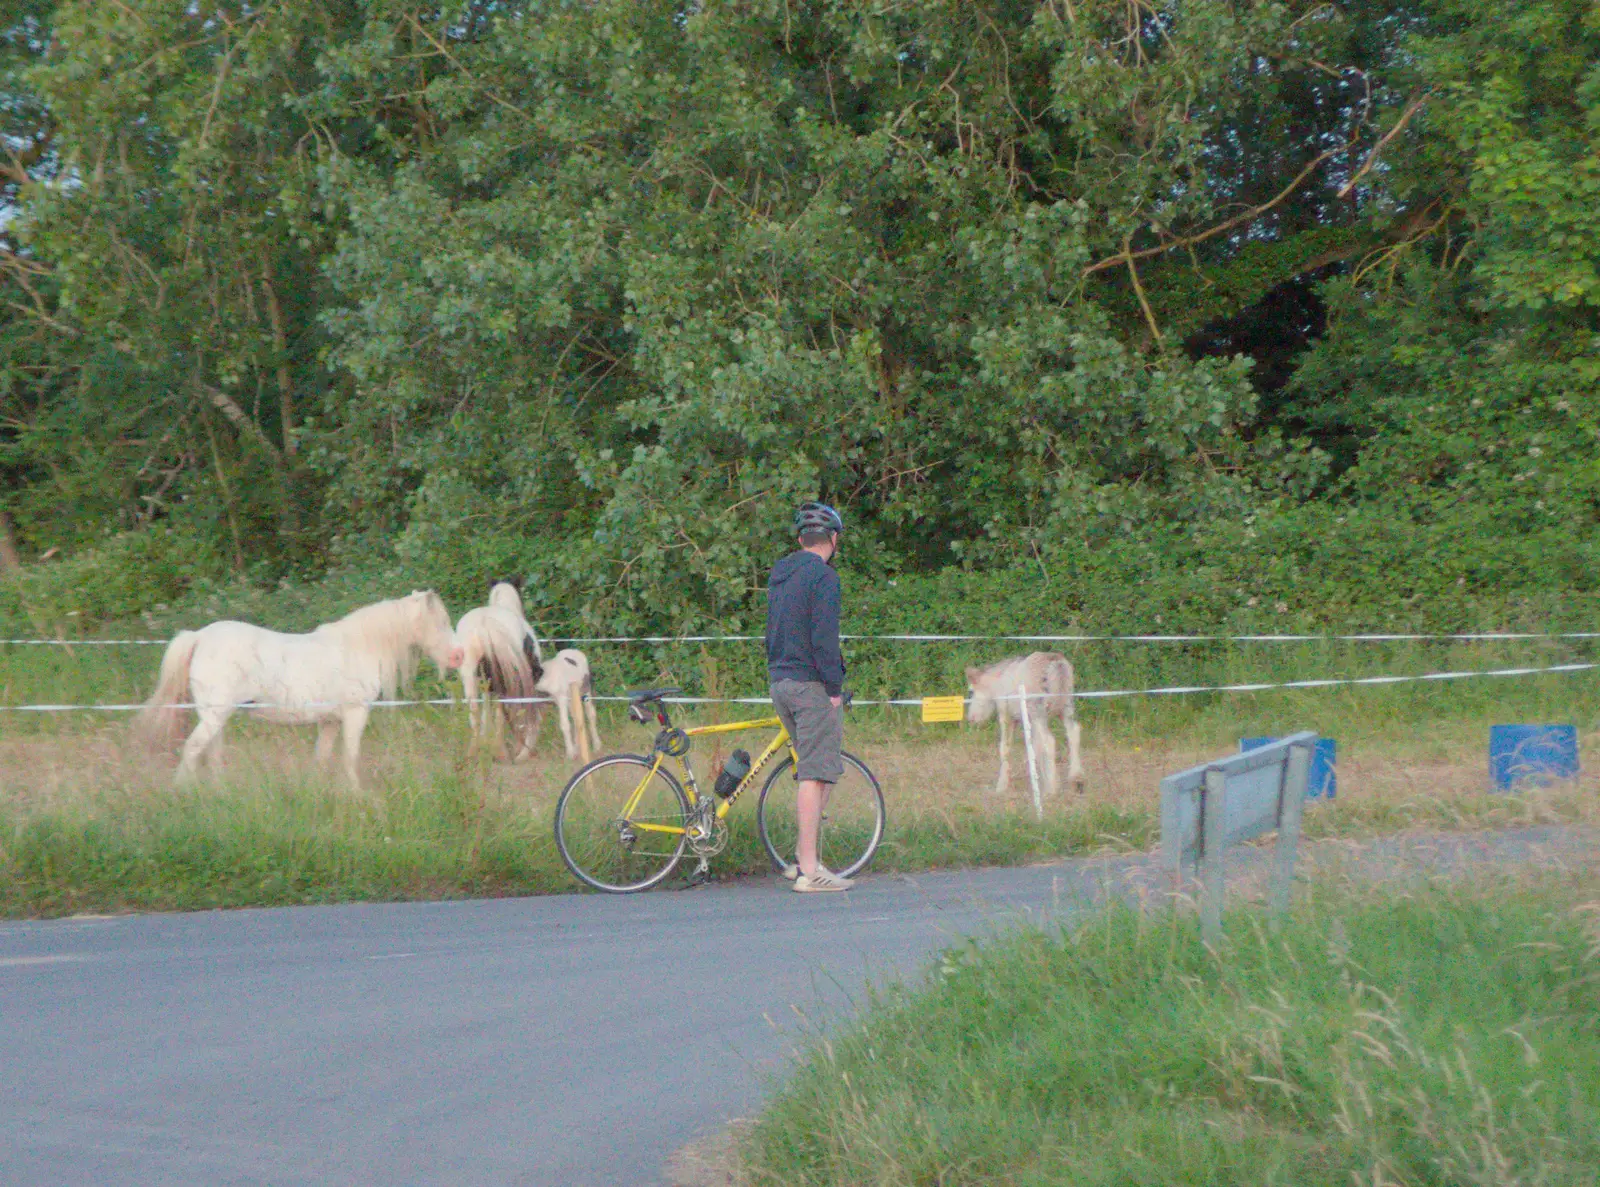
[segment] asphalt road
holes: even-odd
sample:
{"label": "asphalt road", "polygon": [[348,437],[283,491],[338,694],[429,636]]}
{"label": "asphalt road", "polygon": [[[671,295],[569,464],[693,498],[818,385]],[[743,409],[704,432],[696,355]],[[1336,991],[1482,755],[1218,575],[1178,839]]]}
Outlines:
{"label": "asphalt road", "polygon": [[[1146,858],[1132,857],[1015,869],[873,877],[848,895],[794,896],[773,880],[629,897],[580,895],[514,900],[303,908],[0,924],[0,1185],[139,1184],[525,1184],[543,1187],[656,1187],[669,1153],[754,1111],[802,1036],[857,1004],[869,982],[914,972],[937,950],[971,933],[1069,914],[1109,888],[1130,895],[1161,882]],[[1593,850],[1583,834],[1536,830],[1379,846],[1361,858],[1379,872]]]}

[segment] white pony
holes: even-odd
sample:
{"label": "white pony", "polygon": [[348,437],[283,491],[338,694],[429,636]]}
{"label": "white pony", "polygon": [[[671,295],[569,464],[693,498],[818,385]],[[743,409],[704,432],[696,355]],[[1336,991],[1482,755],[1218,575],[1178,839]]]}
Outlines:
{"label": "white pony", "polygon": [[[488,605],[470,610],[456,624],[456,636],[464,651],[460,672],[473,737],[487,737],[492,733],[494,718],[488,703],[489,694],[501,699],[501,710],[510,729],[507,748],[514,762],[533,754],[546,705],[527,700],[540,694],[536,683],[543,674],[542,649],[535,633],[524,617],[519,593],[512,584],[501,582],[492,587]],[[523,702],[513,705],[503,703],[507,697]]]}
{"label": "white pony", "polygon": [[199,722],[184,744],[176,777],[181,781],[194,776],[203,757],[214,771],[221,768],[221,733],[229,717],[243,704],[259,704],[258,717],[282,724],[319,724],[317,757],[324,764],[331,758],[335,736],[343,728],[344,770],[352,785],[360,786],[357,764],[361,738],[373,700],[390,698],[415,675],[416,650],[423,650],[443,671],[460,665],[462,656],[440,597],[430,589],[364,607],[306,634],[283,634],[238,621],[217,621],[197,631],[181,631],[166,648],[156,689],[145,705],[140,721],[148,732],[175,733],[185,711],[177,706],[190,698],[198,707]]}
{"label": "white pony", "polygon": [[1086,781],[1081,762],[1080,730],[1074,707],[1074,674],[1070,662],[1059,653],[1035,652],[1028,655],[1009,658],[984,667],[970,667],[965,671],[971,696],[966,716],[969,722],[985,722],[999,710],[1000,770],[995,792],[1004,793],[1009,781],[1009,749],[1008,722],[1021,722],[1026,711],[1031,734],[1040,748],[1047,795],[1056,795],[1058,788],[1055,739],[1049,725],[1052,718],[1060,716],[1068,748],[1069,782],[1081,792]]}

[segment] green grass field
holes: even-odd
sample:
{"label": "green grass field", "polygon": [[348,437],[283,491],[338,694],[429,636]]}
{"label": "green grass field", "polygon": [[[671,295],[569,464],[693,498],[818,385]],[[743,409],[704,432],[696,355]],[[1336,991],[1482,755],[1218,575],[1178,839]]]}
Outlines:
{"label": "green grass field", "polygon": [[750,1185],[904,1187],[931,1185],[1344,1185],[1593,1184],[1600,1171],[1600,881],[1593,869],[1562,877],[1414,890],[1319,889],[1276,938],[1249,911],[1234,912],[1220,954],[1201,947],[1192,915],[1113,908],[1071,932],[1032,933],[946,952],[919,985],[882,992],[860,1018],[812,1047],[741,1143],[742,1181]]}
{"label": "green grass field", "polygon": [[[513,767],[470,752],[463,711],[447,707],[378,712],[367,732],[363,763],[369,790],[356,795],[311,763],[311,733],[242,721],[229,727],[229,772],[221,783],[174,791],[171,755],[149,755],[133,735],[126,714],[0,715],[0,915],[20,917],[71,913],[560,892],[577,888],[556,855],[549,828],[555,798],[570,772],[552,721],[537,761]],[[1146,849],[1156,834],[1156,786],[1161,775],[1235,749],[1240,735],[1314,728],[1340,740],[1340,798],[1307,813],[1309,836],[1358,836],[1413,827],[1458,828],[1596,817],[1600,782],[1587,773],[1577,784],[1515,797],[1486,794],[1486,727],[1495,721],[1576,721],[1588,742],[1600,721],[1600,683],[1593,672],[1519,679],[1081,702],[1089,792],[1047,803],[1043,821],[1034,817],[1019,751],[1009,793],[994,795],[995,727],[924,726],[914,708],[862,707],[847,718],[847,745],[871,763],[886,789],[890,828],[875,871],[1015,863],[1104,849]],[[160,649],[0,648],[2,702],[140,701],[151,685]],[[722,877],[763,872],[752,802],[735,807],[731,847],[713,866]],[[606,750],[644,750],[652,734],[602,705],[601,726]],[[1255,650],[1227,661],[1251,679],[1264,675],[1250,665],[1277,664],[1290,676],[1286,654]],[[448,696],[455,687],[425,669],[416,693]],[[703,779],[733,741],[694,754]],[[698,710],[686,720],[733,719],[750,707]],[[1448,662],[1487,667],[1506,658],[1465,651]]]}

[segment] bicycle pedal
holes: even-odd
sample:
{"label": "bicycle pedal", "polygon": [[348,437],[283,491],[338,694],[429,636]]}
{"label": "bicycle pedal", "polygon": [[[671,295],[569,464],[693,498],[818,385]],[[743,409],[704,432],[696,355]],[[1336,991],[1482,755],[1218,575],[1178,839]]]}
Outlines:
{"label": "bicycle pedal", "polygon": [[706,885],[717,880],[710,872],[709,863],[706,859],[702,858],[696,867],[687,877],[685,881],[685,889],[692,889]]}

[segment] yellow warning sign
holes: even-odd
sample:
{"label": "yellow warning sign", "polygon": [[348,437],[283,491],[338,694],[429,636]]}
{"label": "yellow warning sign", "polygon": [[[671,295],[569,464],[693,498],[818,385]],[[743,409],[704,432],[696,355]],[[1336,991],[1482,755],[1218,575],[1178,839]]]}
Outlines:
{"label": "yellow warning sign", "polygon": [[964,719],[964,697],[959,695],[925,697],[921,699],[922,723],[959,722]]}

